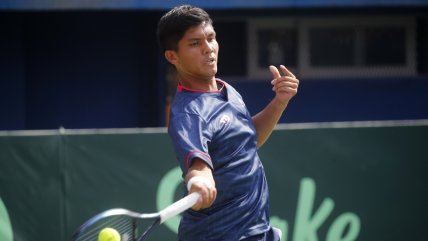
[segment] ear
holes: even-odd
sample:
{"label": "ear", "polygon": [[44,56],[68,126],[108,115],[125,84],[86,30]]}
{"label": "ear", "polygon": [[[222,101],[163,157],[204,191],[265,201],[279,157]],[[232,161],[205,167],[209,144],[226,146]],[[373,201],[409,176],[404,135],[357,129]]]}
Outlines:
{"label": "ear", "polygon": [[178,57],[175,51],[171,50],[166,50],[164,54],[165,57],[167,61],[174,65],[176,65],[178,62]]}

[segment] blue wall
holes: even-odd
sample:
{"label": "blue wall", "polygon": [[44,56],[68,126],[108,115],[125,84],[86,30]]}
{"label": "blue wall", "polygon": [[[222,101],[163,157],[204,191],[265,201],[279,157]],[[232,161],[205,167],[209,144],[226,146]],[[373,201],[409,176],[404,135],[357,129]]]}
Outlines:
{"label": "blue wall", "polygon": [[[0,12],[0,130],[40,129],[75,128],[110,128],[163,126],[165,122],[166,79],[164,74],[166,64],[158,50],[155,33],[157,21],[163,12],[149,11],[68,11],[42,12]],[[428,76],[411,78],[375,79],[334,79],[318,80],[302,79],[299,93],[293,100],[280,122],[352,121],[358,120],[428,119]],[[263,108],[273,96],[268,80],[255,82],[230,80],[230,82],[241,92],[250,110],[254,114]],[[233,52],[225,43],[222,47],[222,52]]]}
{"label": "blue wall", "polygon": [[[299,87],[299,92],[292,100],[285,115],[283,115],[280,121],[285,123],[296,122],[315,122],[338,121],[383,120],[428,119],[428,78],[390,78],[388,79],[331,79],[321,80],[301,79],[301,83]],[[237,81],[234,85],[242,95],[250,112],[254,114],[261,110],[273,97],[273,93],[270,87],[269,81],[244,83]]]}
{"label": "blue wall", "polygon": [[0,104],[0,129],[55,129],[61,126],[68,128],[90,128],[152,126],[158,125],[163,121],[162,103],[162,82],[158,81],[158,56],[155,32],[158,16],[149,13],[125,12],[120,13],[106,12],[36,12],[32,13],[6,13],[0,14],[1,39],[0,44],[0,87],[1,91]]}

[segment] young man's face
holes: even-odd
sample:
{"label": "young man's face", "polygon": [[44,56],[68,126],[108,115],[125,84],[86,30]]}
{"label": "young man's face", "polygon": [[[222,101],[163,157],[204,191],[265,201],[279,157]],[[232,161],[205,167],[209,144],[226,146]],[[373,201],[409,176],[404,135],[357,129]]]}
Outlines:
{"label": "young man's face", "polygon": [[201,80],[212,80],[217,72],[217,61],[219,46],[216,40],[216,34],[212,25],[203,23],[199,25],[188,29],[182,38],[178,43],[178,51],[172,51],[174,56],[174,60],[169,62],[174,64],[178,72],[185,78]]}

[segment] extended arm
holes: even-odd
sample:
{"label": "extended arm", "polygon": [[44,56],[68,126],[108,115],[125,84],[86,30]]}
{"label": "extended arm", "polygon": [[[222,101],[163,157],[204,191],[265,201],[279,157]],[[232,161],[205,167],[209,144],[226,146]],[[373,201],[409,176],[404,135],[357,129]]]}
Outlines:
{"label": "extended arm", "polygon": [[299,81],[285,66],[281,65],[280,68],[283,75],[282,76],[278,70],[274,65],[269,67],[274,79],[270,82],[273,86],[272,90],[276,93],[274,99],[260,112],[255,115],[252,119],[254,125],[256,129],[257,141],[257,147],[261,146],[266,142],[287,106],[292,97],[296,95],[299,83]]}

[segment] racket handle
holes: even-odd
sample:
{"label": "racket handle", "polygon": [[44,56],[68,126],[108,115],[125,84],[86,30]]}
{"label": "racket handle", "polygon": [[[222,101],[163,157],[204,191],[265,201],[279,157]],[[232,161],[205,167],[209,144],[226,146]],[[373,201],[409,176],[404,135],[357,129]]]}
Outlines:
{"label": "racket handle", "polygon": [[159,212],[160,218],[160,223],[164,222],[170,218],[179,214],[193,206],[198,200],[201,195],[197,192],[194,192],[181,199],[170,205],[161,211]]}

